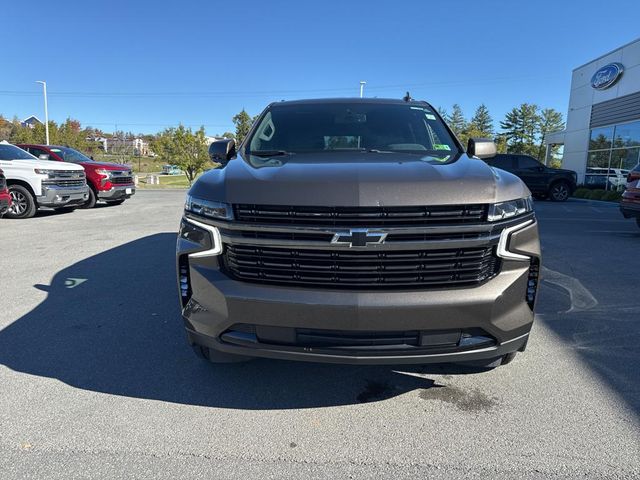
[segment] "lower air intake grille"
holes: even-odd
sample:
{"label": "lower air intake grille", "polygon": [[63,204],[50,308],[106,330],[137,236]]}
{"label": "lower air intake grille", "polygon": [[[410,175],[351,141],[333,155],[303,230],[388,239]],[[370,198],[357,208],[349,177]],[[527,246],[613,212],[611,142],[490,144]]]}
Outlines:
{"label": "lower air intake grille", "polygon": [[225,270],[234,279],[259,283],[331,288],[374,289],[408,288],[434,289],[477,285],[497,273],[499,262],[490,247],[438,250],[406,251],[311,250],[234,245],[227,245],[224,255]]}

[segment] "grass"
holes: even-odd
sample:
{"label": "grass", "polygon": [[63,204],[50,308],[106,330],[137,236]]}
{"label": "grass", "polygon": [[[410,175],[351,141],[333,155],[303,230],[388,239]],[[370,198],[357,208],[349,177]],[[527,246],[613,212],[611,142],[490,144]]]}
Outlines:
{"label": "grass", "polygon": [[104,154],[97,154],[93,156],[96,161],[116,163],[123,163],[131,166],[134,173],[138,174],[153,173],[158,173],[162,171],[162,167],[167,163],[156,157],[140,157],[129,155],[124,156]]}
{"label": "grass", "polygon": [[145,189],[145,188],[154,189],[188,188],[190,187],[185,175],[158,175],[159,180],[160,184],[147,184],[147,176],[140,176],[139,181],[138,188]]}

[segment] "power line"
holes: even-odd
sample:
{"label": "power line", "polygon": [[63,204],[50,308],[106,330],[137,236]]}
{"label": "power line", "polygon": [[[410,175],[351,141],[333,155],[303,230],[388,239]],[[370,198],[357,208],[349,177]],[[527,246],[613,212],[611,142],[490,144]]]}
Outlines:
{"label": "power line", "polygon": [[[353,87],[341,87],[339,88],[330,88],[287,90],[229,91],[207,91],[185,92],[172,91],[162,92],[109,92],[49,91],[49,97],[86,98],[156,98],[160,97],[203,98],[265,96],[279,96],[320,93],[355,93],[357,89]],[[379,91],[423,87],[459,86],[470,85],[484,85],[498,83],[505,83],[535,79],[539,80],[560,77],[560,75],[538,76],[512,76],[480,79],[472,78],[461,80],[413,83],[378,85],[367,86],[368,91]],[[39,92],[12,90],[0,90],[0,96],[38,96]]]}

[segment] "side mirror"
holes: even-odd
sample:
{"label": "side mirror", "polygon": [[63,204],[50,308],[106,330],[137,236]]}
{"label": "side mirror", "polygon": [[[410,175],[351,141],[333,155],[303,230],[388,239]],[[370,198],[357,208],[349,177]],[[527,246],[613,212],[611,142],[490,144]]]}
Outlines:
{"label": "side mirror", "polygon": [[236,151],[235,146],[235,139],[225,139],[223,140],[215,141],[210,145],[208,150],[210,158],[213,162],[221,163],[222,165],[226,165],[233,156],[235,156]]}
{"label": "side mirror", "polygon": [[467,153],[470,156],[475,156],[482,159],[494,157],[497,153],[497,149],[495,143],[491,139],[481,138],[471,138],[468,140]]}
{"label": "side mirror", "polygon": [[38,157],[39,160],[50,160],[50,156],[47,154],[40,154]]}

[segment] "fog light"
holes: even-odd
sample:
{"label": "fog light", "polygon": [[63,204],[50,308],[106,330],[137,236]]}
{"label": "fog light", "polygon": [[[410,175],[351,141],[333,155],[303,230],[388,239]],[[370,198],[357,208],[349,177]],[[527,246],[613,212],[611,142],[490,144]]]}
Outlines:
{"label": "fog light", "polygon": [[537,290],[538,283],[539,279],[539,260],[536,258],[532,258],[529,270],[528,280],[527,282],[526,299],[527,303],[532,311],[534,307]]}

